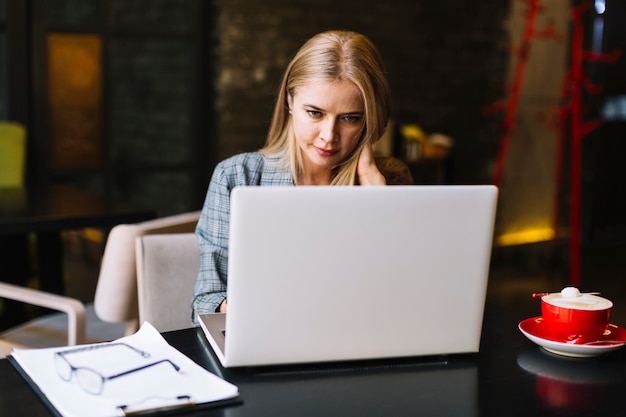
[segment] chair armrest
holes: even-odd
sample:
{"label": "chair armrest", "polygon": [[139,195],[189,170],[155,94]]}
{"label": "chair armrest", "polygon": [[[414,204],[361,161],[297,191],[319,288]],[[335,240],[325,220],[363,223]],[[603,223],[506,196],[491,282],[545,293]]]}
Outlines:
{"label": "chair armrest", "polygon": [[68,345],[73,345],[85,343],[86,321],[84,304],[78,300],[70,297],[43,292],[38,290],[0,282],[0,297],[9,299],[64,312],[68,315]]}

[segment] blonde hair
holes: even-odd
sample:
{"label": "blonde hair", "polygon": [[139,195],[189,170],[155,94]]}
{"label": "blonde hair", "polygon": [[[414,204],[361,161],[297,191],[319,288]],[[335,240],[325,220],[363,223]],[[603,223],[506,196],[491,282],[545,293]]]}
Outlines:
{"label": "blonde hair", "polygon": [[316,35],[309,39],[299,50],[286,68],[280,87],[265,145],[260,152],[266,155],[276,157],[280,165],[290,168],[297,185],[302,175],[302,156],[293,132],[291,116],[288,109],[287,96],[293,97],[295,88],[323,81],[350,81],[357,87],[363,100],[365,125],[359,143],[351,155],[334,169],[331,185],[353,185],[355,181],[358,158],[365,144],[376,142],[383,134],[389,118],[391,100],[382,57],[372,42],[364,35],[348,31],[328,31]]}

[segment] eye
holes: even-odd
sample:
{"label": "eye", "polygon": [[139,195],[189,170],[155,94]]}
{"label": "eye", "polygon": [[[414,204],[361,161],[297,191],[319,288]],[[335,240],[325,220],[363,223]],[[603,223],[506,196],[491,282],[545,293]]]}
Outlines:
{"label": "eye", "polygon": [[355,124],[360,122],[362,119],[362,115],[358,115],[348,114],[349,115],[344,115],[343,118],[345,121],[351,124]]}
{"label": "eye", "polygon": [[322,114],[320,111],[314,110],[306,110],[307,114],[313,118],[319,118],[323,115]]}

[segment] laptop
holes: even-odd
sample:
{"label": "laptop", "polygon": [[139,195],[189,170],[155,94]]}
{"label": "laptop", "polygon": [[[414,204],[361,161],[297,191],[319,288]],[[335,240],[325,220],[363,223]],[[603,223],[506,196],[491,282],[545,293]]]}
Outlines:
{"label": "laptop", "polygon": [[238,187],[232,190],[227,299],[228,313],[198,315],[201,327],[223,367],[242,367],[364,360],[478,352],[483,318],[497,201],[497,188],[489,185],[459,186],[311,187]]}

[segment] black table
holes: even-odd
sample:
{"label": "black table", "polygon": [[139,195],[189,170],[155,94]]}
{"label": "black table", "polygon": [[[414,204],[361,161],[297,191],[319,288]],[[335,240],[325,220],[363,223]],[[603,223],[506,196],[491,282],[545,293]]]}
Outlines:
{"label": "black table", "polygon": [[[60,294],[64,294],[63,275],[63,257],[61,231],[92,227],[108,230],[117,224],[138,222],[154,218],[155,214],[154,210],[125,204],[112,203],[103,197],[68,186],[58,185],[44,188],[0,188],[0,281],[24,285],[29,273],[31,260],[28,253],[27,236],[32,233],[36,234],[38,275],[40,280],[39,285],[42,290]],[[21,314],[13,312],[11,318],[15,318]]]}
{"label": "black table", "polygon": [[[67,186],[58,185],[44,188],[0,188],[0,239],[16,241],[31,233],[37,233],[41,266],[47,272],[40,283],[44,288],[53,292],[62,293],[62,272],[61,231],[89,227],[109,229],[117,224],[138,222],[154,218],[155,210],[123,204],[113,203],[98,195]],[[6,250],[12,247],[7,245]]]}
{"label": "black table", "polygon": [[[200,329],[188,329],[163,334],[169,342],[205,368],[238,385],[241,395],[242,404],[221,408],[186,412],[184,416],[252,416],[256,417],[365,416],[498,416],[599,416],[606,417],[626,415],[626,348],[600,357],[589,359],[570,359],[549,354],[526,339],[517,329],[517,324],[526,317],[498,306],[487,306],[480,353],[439,358],[418,358],[369,362],[354,364],[314,365],[257,369],[221,369]],[[0,359],[0,415],[37,417],[51,415],[9,362]]]}
{"label": "black table", "polygon": [[110,227],[120,223],[133,223],[154,218],[155,211],[148,208],[113,202],[97,194],[89,192],[65,185],[54,185],[46,188],[0,188],[0,236],[20,234],[33,232],[40,233],[87,227]]}

